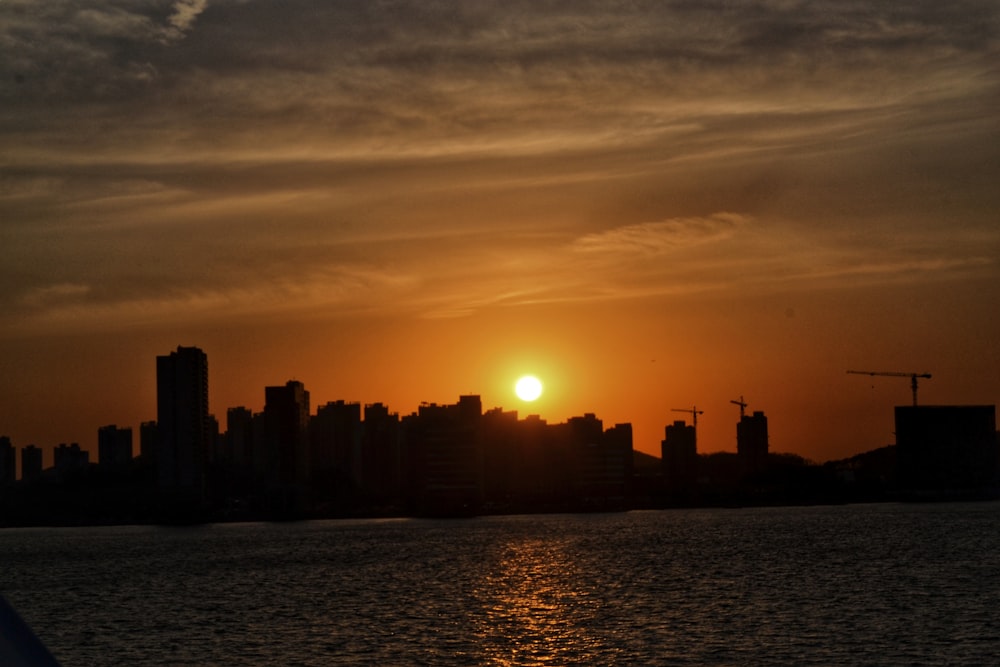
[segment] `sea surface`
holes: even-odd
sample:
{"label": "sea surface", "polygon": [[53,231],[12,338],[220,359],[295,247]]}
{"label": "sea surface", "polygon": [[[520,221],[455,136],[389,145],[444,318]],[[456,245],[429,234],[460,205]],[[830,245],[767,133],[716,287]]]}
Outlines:
{"label": "sea surface", "polygon": [[886,504],[825,507],[648,511],[593,515],[507,516],[449,520],[415,519],[226,524],[182,528],[144,527],[0,529],[0,589],[65,667],[132,665],[989,665],[1000,659],[1000,503],[964,504]]}

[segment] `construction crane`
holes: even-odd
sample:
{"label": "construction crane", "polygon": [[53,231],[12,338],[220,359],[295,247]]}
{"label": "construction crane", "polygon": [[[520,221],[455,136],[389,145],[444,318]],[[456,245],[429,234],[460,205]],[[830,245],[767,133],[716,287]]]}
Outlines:
{"label": "construction crane", "polygon": [[741,394],[739,401],[731,400],[730,403],[740,406],[740,416],[741,420],[745,417],[745,409],[748,404],[744,400],[744,398]]}
{"label": "construction crane", "polygon": [[692,414],[693,420],[693,426],[696,430],[697,426],[697,416],[704,413],[703,409],[698,411],[695,405],[692,409],[671,409],[674,411],[680,412],[684,412]]}
{"label": "construction crane", "polygon": [[911,378],[911,387],[913,399],[913,406],[917,406],[918,378],[930,379],[932,376],[928,373],[887,372],[858,371],[854,370],[848,370],[847,374],[856,374],[874,376],[907,377]]}

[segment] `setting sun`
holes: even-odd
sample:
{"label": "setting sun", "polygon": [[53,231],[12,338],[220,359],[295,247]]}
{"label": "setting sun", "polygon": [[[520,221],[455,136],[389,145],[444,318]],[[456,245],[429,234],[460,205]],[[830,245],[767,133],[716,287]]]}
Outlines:
{"label": "setting sun", "polygon": [[536,377],[528,375],[520,378],[515,385],[515,392],[521,400],[530,402],[539,398],[542,393],[543,387],[541,381]]}

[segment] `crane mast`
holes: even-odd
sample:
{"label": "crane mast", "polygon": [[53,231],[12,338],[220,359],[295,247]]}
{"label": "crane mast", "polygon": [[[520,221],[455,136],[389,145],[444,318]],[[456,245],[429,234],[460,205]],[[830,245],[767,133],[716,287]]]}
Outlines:
{"label": "crane mast", "polygon": [[741,420],[745,417],[745,409],[749,403],[744,402],[744,397],[741,395],[739,400],[730,400],[730,403],[740,406],[740,416]]}
{"label": "crane mast", "polygon": [[856,374],[874,376],[907,377],[911,378],[911,386],[913,401],[913,406],[917,406],[918,378],[930,379],[932,376],[928,373],[893,372],[865,371],[847,370],[847,374]]}

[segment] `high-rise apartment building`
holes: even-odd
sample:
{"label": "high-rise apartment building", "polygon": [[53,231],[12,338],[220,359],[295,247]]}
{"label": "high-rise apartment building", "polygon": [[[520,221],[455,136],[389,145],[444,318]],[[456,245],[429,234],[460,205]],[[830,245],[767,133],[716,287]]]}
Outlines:
{"label": "high-rise apartment building", "polygon": [[362,436],[362,488],[373,498],[380,502],[398,503],[402,497],[405,463],[400,442],[400,424],[398,414],[390,412],[387,406],[381,403],[364,405]]}
{"label": "high-rise apartment building", "polygon": [[21,480],[27,482],[41,478],[43,471],[43,453],[42,449],[33,444],[22,447],[21,456]]}
{"label": "high-rise apartment building", "polygon": [[694,485],[697,475],[698,458],[697,449],[696,430],[694,426],[687,425],[683,420],[679,420],[665,427],[665,438],[661,443],[661,462],[665,487],[667,491],[671,493],[689,491]]}
{"label": "high-rise apartment building", "polygon": [[337,400],[318,407],[316,414],[310,421],[310,466],[314,472],[326,475],[333,473],[340,479],[358,488],[363,482],[362,435],[362,421],[361,404]]}
{"label": "high-rise apartment building", "polygon": [[737,425],[737,450],[742,472],[746,474],[753,474],[763,471],[767,466],[769,444],[767,419],[763,411],[754,411],[752,415],[743,415]]}
{"label": "high-rise apartment building", "polygon": [[105,470],[122,470],[127,468],[132,461],[133,453],[133,436],[131,428],[120,428],[115,425],[110,425],[99,428],[98,433],[98,465]]}
{"label": "high-rise apartment building", "polygon": [[481,425],[482,415],[481,399],[478,395],[460,396],[458,403],[453,405],[424,404],[420,406],[417,414],[404,418],[402,425],[407,453],[412,466],[409,472],[411,501],[421,512],[450,514],[478,511],[483,499],[483,449]]}
{"label": "high-rise apartment building", "polygon": [[228,408],[226,418],[226,431],[224,441],[224,453],[223,460],[230,466],[242,471],[251,470],[253,461],[253,446],[252,431],[253,415],[251,410],[243,406]]}
{"label": "high-rise apartment building", "polygon": [[139,437],[140,443],[139,456],[143,466],[152,466],[156,457],[155,453],[158,445],[157,430],[156,422],[151,420],[140,423]]}
{"label": "high-rise apartment building", "polygon": [[90,464],[88,451],[82,450],[78,443],[62,443],[53,449],[53,466],[57,474],[61,477],[74,474],[87,469]]}
{"label": "high-rise apartment building", "polygon": [[296,499],[309,477],[308,437],[310,398],[302,383],[297,381],[288,381],[284,386],[265,386],[265,405],[263,414],[265,455],[268,465],[267,474],[272,487],[282,488],[286,498]]}
{"label": "high-rise apartment building", "polygon": [[158,484],[163,488],[186,490],[198,495],[204,492],[206,459],[211,442],[211,422],[208,403],[208,367],[206,354],[200,348],[179,346],[175,352],[157,358],[157,440],[156,463]]}
{"label": "high-rise apartment building", "polygon": [[0,436],[0,486],[11,485],[16,481],[16,450],[8,436]]}

